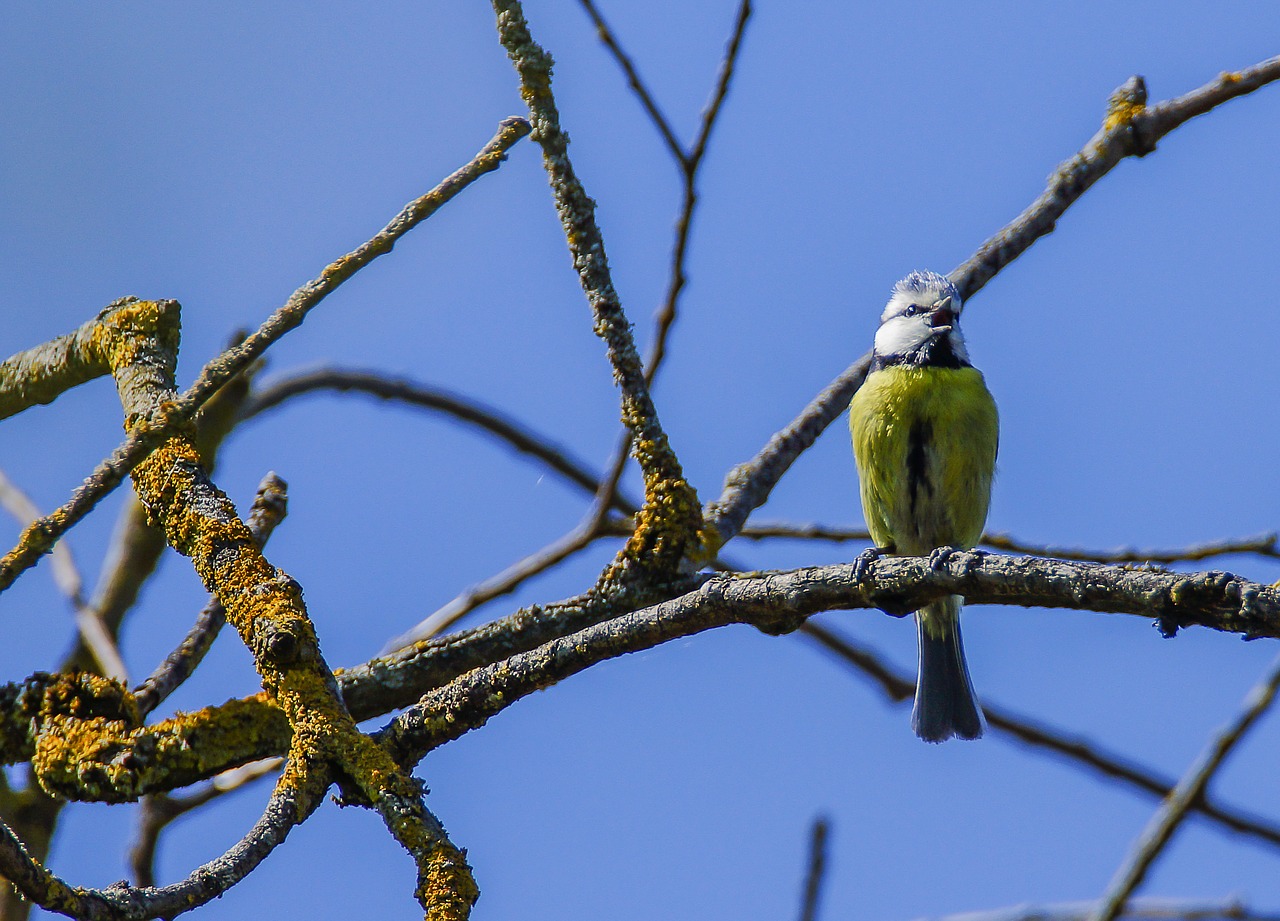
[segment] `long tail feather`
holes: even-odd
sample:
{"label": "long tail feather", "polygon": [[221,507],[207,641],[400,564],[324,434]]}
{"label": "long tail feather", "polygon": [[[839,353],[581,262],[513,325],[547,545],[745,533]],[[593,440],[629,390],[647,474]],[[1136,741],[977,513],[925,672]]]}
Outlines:
{"label": "long tail feather", "polygon": [[917,736],[928,742],[941,742],[953,737],[964,739],[978,739],[985,731],[985,722],[975,695],[964,655],[959,618],[962,602],[961,596],[951,596],[926,606],[916,613],[919,649],[919,672],[911,726]]}

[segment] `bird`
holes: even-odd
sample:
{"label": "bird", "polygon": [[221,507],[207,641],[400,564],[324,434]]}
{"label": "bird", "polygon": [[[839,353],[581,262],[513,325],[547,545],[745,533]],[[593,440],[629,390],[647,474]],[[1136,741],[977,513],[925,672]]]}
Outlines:
{"label": "bird", "polygon": [[[869,373],[850,403],[849,419],[864,515],[874,546],[859,558],[859,579],[867,564],[882,555],[928,555],[935,567],[956,549],[972,549],[981,538],[988,513],[998,446],[998,411],[981,373],[972,366],[959,322],[964,302],[951,280],[934,272],[914,271],[895,284],[876,331]],[[960,626],[963,596],[951,595],[930,603],[915,612],[919,651],[918,677],[911,724],[916,735],[927,742],[980,738],[986,726],[966,664]]]}

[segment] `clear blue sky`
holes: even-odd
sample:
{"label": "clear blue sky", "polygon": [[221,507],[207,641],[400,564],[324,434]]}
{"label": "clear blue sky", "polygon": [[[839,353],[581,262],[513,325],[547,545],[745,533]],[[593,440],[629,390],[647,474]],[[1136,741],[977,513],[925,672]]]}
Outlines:
{"label": "clear blue sky", "polygon": [[[611,662],[524,701],[421,764],[432,807],[469,853],[483,892],[475,918],[788,918],[796,914],[808,824],[820,812],[834,822],[824,918],[895,919],[1099,895],[1155,804],[993,735],[980,743],[925,746],[909,733],[906,712],[806,642],[737,627]],[[181,381],[188,382],[237,326],[255,326],[294,289],[471,156],[521,104],[486,3],[14,5],[0,10],[0,354],[66,333],[122,294],[179,299],[184,311]],[[912,268],[949,271],[1042,191],[1046,175],[1094,133],[1111,89],[1140,72],[1158,101],[1277,53],[1280,12],[1273,4],[830,4],[761,2],[705,170],[681,315],[655,395],[663,423],[703,499],[869,344],[890,284]],[[1032,540],[1093,547],[1171,546],[1280,528],[1276,391],[1280,88],[1270,87],[1182,127],[1145,160],[1124,162],[968,306],[966,335],[1002,410],[1001,456],[990,526]],[[290,481],[291,512],[268,556],[300,581],[331,664],[354,665],[460,591],[572,528],[585,509],[581,496],[528,462],[437,419],[352,398],[312,398],[247,426],[228,442],[217,481],[244,508],[269,468]],[[497,405],[600,466],[617,440],[616,392],[561,237],[535,146],[524,141],[509,159],[324,304],[272,352],[266,378],[321,364],[376,369],[450,387]],[[967,614],[967,647],[980,694],[1178,775],[1237,706],[1276,648],[1196,629],[1167,642],[1142,618],[985,606]],[[676,169],[576,2],[527,4],[533,35],[556,56],[556,91],[578,172],[595,200],[619,290],[643,344],[664,288],[679,188]],[[202,917],[415,917],[412,867],[372,815],[327,805],[246,881]],[[601,3],[683,138],[692,137],[735,12],[731,3]],[[4,424],[0,466],[46,509],[56,506],[121,437],[119,403],[103,380]],[[1277,856],[1193,818],[1157,866],[1143,893],[1213,898],[1235,893],[1280,912]],[[794,467],[757,519],[859,525],[856,482],[842,422]],[[5,681],[57,664],[68,641],[71,617],[43,565],[1,598]],[[170,556],[124,633],[127,665],[144,676],[186,630],[204,596],[187,562]],[[133,809],[80,806],[67,811],[52,866],[75,884],[104,885],[124,875]],[[265,785],[187,820],[164,839],[159,874],[168,883],[233,844],[260,813]],[[1280,718],[1267,717],[1218,778],[1213,793],[1280,819],[1275,780]],[[173,706],[198,707],[256,690],[249,657],[229,633]],[[859,611],[821,618],[913,669],[914,633],[908,622]],[[606,544],[483,613],[564,597],[587,586],[614,549]],[[853,547],[779,543],[730,547],[744,565],[774,569],[851,559]],[[69,537],[88,578],[95,577],[120,503],[117,496]],[[1273,582],[1280,565],[1239,557],[1211,564]]]}

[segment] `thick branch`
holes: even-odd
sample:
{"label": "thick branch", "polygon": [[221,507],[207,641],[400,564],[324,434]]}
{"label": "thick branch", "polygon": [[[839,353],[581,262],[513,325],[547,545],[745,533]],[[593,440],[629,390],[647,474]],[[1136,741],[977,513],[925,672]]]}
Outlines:
{"label": "thick branch", "polygon": [[478,727],[516,700],[608,659],[732,623],[752,624],[772,634],[795,630],[806,617],[824,610],[874,608],[905,614],[943,595],[962,594],[971,603],[1077,608],[1158,618],[1166,634],[1192,623],[1254,636],[1280,636],[1280,588],[1264,586],[1218,572],[1192,575],[955,551],[940,565],[923,558],[889,557],[866,567],[866,579],[859,583],[854,564],[796,570],[709,577],[692,593],[581,630],[469,673],[428,694],[382,731],[401,763],[415,762],[429,750]]}
{"label": "thick branch", "polygon": [[[200,613],[187,635],[152,674],[135,689],[134,694],[140,716],[144,719],[179,686],[187,679],[204,658],[225,623],[227,613],[214,595]],[[249,532],[260,549],[287,513],[287,484],[271,471],[259,485],[248,523]]]}

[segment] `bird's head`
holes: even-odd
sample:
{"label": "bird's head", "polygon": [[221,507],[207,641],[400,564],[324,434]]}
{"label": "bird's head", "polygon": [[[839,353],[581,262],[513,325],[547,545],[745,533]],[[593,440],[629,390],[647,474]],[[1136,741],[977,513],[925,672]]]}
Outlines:
{"label": "bird's head", "polygon": [[959,325],[963,302],[954,284],[944,276],[929,271],[917,271],[910,274],[895,284],[881,319],[881,324],[875,336],[874,355],[879,365],[963,367],[969,364],[967,349]]}

